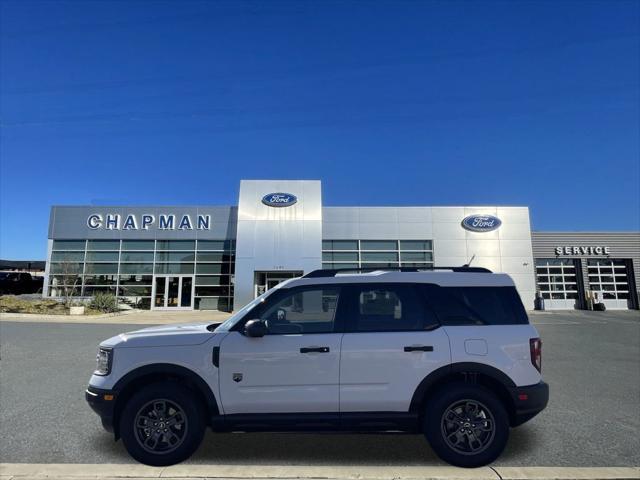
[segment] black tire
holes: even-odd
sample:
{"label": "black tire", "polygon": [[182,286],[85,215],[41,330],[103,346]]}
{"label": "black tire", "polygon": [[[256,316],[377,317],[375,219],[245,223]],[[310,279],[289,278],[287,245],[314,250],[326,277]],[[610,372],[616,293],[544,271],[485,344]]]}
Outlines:
{"label": "black tire", "polygon": [[509,434],[509,418],[504,406],[497,396],[488,389],[480,385],[456,383],[445,386],[427,402],[424,423],[424,433],[432,448],[441,459],[455,466],[471,468],[487,465],[499,457],[506,445]]}
{"label": "black tire", "polygon": [[148,385],[136,392],[127,402],[122,412],[119,425],[121,437],[127,451],[133,458],[142,463],[154,466],[166,466],[179,463],[189,458],[198,448],[203,438],[205,427],[204,408],[189,390],[174,382],[166,382]]}

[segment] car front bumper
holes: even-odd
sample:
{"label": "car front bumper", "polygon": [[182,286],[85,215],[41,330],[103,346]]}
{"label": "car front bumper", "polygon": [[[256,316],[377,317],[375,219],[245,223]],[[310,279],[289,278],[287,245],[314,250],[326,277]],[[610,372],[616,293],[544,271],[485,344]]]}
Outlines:
{"label": "car front bumper", "polygon": [[523,387],[514,387],[509,389],[513,401],[514,409],[511,425],[513,427],[523,424],[534,417],[539,413],[546,408],[549,398],[549,387],[547,383],[541,381],[537,384]]}
{"label": "car front bumper", "polygon": [[85,392],[85,398],[92,410],[100,416],[103,427],[109,432],[114,432],[114,418],[116,395],[115,391],[96,388],[90,385]]}

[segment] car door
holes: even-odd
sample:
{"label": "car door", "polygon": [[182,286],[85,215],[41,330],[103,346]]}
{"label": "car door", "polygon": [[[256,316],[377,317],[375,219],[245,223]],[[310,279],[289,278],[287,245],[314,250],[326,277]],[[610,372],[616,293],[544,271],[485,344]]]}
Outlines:
{"label": "car door", "polygon": [[264,337],[248,337],[241,331],[232,331],[223,340],[220,346],[220,393],[225,415],[234,414],[320,412],[339,412],[339,368],[342,327],[337,320],[337,311],[341,289],[331,286],[311,286],[285,289],[275,292],[255,315],[266,324],[267,332]]}
{"label": "car door", "polygon": [[342,293],[345,306],[346,326],[341,348],[340,385],[340,413],[359,412],[408,412],[413,394],[420,383],[429,373],[450,363],[450,351],[448,337],[424,302],[418,286],[407,283],[391,284],[368,284],[345,288]]}

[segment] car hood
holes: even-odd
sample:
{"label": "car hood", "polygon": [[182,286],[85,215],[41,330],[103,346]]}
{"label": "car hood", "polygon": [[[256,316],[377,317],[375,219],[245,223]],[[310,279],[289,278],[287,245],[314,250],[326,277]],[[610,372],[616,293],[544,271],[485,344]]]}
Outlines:
{"label": "car hood", "polygon": [[142,347],[181,346],[199,345],[212,338],[214,334],[206,328],[213,323],[210,322],[206,323],[199,323],[172,325],[166,325],[147,328],[117,335],[102,342],[100,346],[107,347],[125,348]]}

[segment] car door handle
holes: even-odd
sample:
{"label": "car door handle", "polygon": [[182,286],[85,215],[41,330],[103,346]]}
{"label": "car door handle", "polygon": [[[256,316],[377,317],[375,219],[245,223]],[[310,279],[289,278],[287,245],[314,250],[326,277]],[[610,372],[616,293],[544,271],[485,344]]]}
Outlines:
{"label": "car door handle", "polygon": [[405,346],[404,348],[404,352],[413,352],[417,351],[428,352],[432,352],[433,350],[433,346],[413,345],[415,346]]}
{"label": "car door handle", "polygon": [[300,353],[326,353],[330,352],[330,348],[328,347],[303,347],[301,348],[300,349]]}
{"label": "car door handle", "polygon": [[220,356],[220,348],[219,346],[215,346],[214,348],[213,346],[212,357],[212,361],[213,365],[217,368],[219,368]]}

